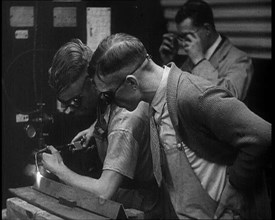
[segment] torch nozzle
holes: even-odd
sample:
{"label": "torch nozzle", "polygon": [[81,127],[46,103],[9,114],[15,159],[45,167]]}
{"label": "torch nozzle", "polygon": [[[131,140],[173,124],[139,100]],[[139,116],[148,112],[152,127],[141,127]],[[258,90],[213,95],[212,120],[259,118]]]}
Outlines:
{"label": "torch nozzle", "polygon": [[[70,151],[74,152],[75,151],[80,150],[84,147],[82,145],[84,140],[85,139],[80,139],[82,140],[78,141],[64,145],[59,146],[55,146],[55,148],[59,151],[63,151],[61,150],[68,149]],[[50,150],[48,148],[49,145],[43,145],[46,146],[35,153],[40,154],[45,152],[49,152]]]}
{"label": "torch nozzle", "polygon": [[47,150],[48,152],[48,146],[47,146],[43,148],[37,152],[36,151],[37,154],[46,152]]}

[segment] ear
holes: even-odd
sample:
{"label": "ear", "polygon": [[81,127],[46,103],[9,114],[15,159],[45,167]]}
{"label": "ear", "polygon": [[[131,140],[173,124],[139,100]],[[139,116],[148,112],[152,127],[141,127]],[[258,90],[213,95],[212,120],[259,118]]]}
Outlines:
{"label": "ear", "polygon": [[138,86],[138,81],[136,77],[132,75],[128,75],[127,77],[126,75],[126,83],[132,87],[134,89],[136,89]]}

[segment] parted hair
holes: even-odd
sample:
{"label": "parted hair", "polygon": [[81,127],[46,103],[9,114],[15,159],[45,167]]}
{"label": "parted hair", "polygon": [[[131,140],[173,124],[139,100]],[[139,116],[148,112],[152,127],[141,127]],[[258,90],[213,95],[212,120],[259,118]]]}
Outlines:
{"label": "parted hair", "polygon": [[109,36],[103,39],[100,43],[95,51],[90,63],[88,70],[88,74],[93,77],[95,72],[99,76],[105,76],[113,73],[127,66],[131,65],[135,65],[147,56],[147,52],[142,42],[137,38],[128,34],[124,33],[117,33]]}
{"label": "parted hair", "polygon": [[188,0],[185,4],[184,3],[178,11],[175,17],[175,21],[178,25],[180,23],[187,18],[191,18],[193,20],[193,24],[198,27],[202,26],[205,22],[206,23],[210,24],[213,28],[215,31],[215,27],[212,9],[208,3],[202,0]]}
{"label": "parted hair", "polygon": [[87,68],[93,54],[93,51],[79,39],[73,39],[60,47],[53,57],[52,64],[49,70],[49,78],[48,82],[51,87],[58,93],[59,92],[77,80]]}

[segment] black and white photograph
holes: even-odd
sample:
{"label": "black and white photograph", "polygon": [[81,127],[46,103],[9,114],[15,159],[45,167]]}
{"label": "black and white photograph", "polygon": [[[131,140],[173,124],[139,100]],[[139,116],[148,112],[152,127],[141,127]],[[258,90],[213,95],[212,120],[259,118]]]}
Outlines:
{"label": "black and white photograph", "polygon": [[2,220],[28,219],[37,220],[159,219],[197,219],[256,220],[272,219],[272,92],[272,0],[64,0],[22,1],[2,0],[2,7],[2,211]]}

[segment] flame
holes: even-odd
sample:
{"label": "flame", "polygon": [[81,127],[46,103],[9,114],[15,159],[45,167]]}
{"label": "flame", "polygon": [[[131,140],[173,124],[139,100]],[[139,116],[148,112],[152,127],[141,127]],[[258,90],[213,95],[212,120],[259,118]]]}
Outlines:
{"label": "flame", "polygon": [[42,176],[40,172],[38,171],[37,170],[36,177],[36,182],[38,187],[40,187],[40,183]]}
{"label": "flame", "polygon": [[36,169],[35,165],[31,164],[27,164],[23,171],[25,173],[23,174],[27,176],[34,177],[36,174]]}
{"label": "flame", "polygon": [[36,182],[38,187],[39,187],[41,180],[41,179],[43,176],[40,172],[39,167],[36,167],[36,166],[32,164],[28,164],[25,168],[24,170],[24,174],[28,176],[30,176],[34,178]]}

